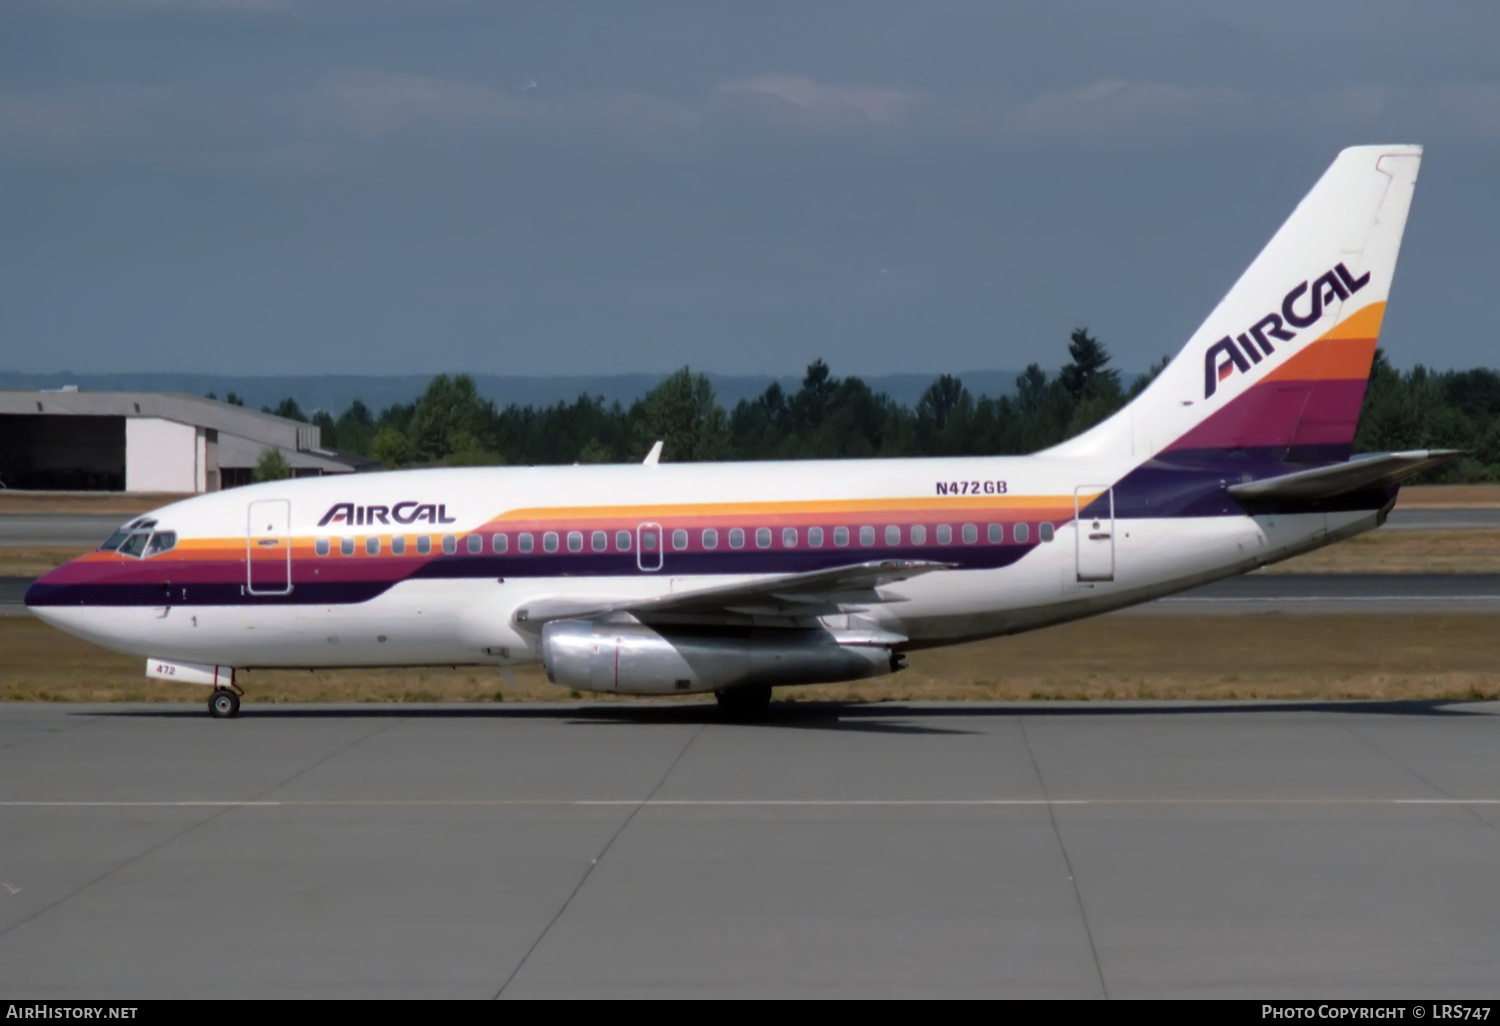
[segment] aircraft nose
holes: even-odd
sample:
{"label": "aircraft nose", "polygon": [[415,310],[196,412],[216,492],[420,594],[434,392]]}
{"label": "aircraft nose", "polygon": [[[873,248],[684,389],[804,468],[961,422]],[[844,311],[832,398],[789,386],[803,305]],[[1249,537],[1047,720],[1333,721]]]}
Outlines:
{"label": "aircraft nose", "polygon": [[65,601],[64,594],[70,585],[77,583],[78,571],[74,563],[70,562],[51,570],[32,581],[24,593],[23,600],[26,606],[33,611]]}

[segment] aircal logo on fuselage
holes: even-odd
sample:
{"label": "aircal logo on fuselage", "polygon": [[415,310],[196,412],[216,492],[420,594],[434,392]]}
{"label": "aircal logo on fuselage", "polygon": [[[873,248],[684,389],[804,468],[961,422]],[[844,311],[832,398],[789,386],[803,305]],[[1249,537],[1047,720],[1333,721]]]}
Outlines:
{"label": "aircal logo on fuselage", "polygon": [[442,524],[456,523],[456,518],[447,516],[445,504],[429,504],[412,501],[402,501],[391,506],[381,505],[358,505],[346,502],[334,504],[318,523],[319,527],[334,524],[346,524],[358,526],[388,525],[392,523],[406,525],[419,523]]}
{"label": "aircal logo on fuselage", "polygon": [[[1269,312],[1245,332],[1234,337],[1226,336],[1209,347],[1205,356],[1205,399],[1213,396],[1219,384],[1237,370],[1243,373],[1276,351],[1271,340],[1290,341],[1297,335],[1292,329],[1306,328],[1319,320],[1326,305],[1346,299],[1369,283],[1370,272],[1356,278],[1341,263],[1312,282],[1304,281],[1287,293],[1281,304],[1280,312]],[[1302,302],[1304,293],[1308,294],[1306,313],[1299,312],[1296,307]]]}

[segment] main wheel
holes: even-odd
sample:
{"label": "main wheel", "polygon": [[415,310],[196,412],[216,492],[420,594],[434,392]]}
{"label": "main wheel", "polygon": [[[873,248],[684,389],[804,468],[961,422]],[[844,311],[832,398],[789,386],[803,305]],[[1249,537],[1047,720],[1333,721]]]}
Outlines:
{"label": "main wheel", "polygon": [[213,718],[233,718],[238,714],[240,705],[239,696],[233,691],[223,688],[219,688],[212,693],[208,702],[209,712]]}
{"label": "main wheel", "polygon": [[730,721],[743,722],[761,718],[766,712],[771,701],[772,691],[771,686],[746,686],[716,692],[716,697],[721,713]]}

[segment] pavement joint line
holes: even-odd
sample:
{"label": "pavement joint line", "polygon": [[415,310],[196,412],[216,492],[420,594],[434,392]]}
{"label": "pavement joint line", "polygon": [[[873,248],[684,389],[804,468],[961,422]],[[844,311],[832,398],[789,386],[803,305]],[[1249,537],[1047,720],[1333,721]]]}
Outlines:
{"label": "pavement joint line", "polygon": [[1052,797],[1044,777],[1023,715],[1017,722],[1020,733],[1025,744],[1028,757],[1047,808],[1050,826],[1064,865],[1075,900],[1102,997],[1107,1000],[1110,995],[1098,950],[1077,876],[1057,819],[1057,807],[1052,801]]}
{"label": "pavement joint line", "polygon": [[117,801],[0,800],[0,808],[201,808],[450,807],[933,807],[1042,807],[1067,806],[1280,805],[1335,806],[1345,805],[1402,806],[1500,806],[1500,798],[1132,798],[1000,799],[372,799]]}
{"label": "pavement joint line", "polygon": [[[226,802],[217,804],[219,810],[205,818],[199,819],[143,850],[122,860],[86,882],[0,930],[0,939],[4,939],[18,929],[36,920],[95,886],[225,815],[230,809],[246,802]],[[268,794],[290,783],[367,740],[391,728],[403,718],[383,725],[339,747],[298,770],[280,782],[262,790],[259,794]]]}
{"label": "pavement joint line", "polygon": [[624,818],[605,842],[598,854],[585,869],[578,882],[548,923],[537,936],[494,994],[493,1001],[500,999],[570,907],[590,878],[593,872],[604,859],[614,844],[630,825],[643,807],[650,802],[666,783],[689,750],[706,729],[705,724],[694,731],[667,767],[661,777],[642,801],[637,802],[635,807]]}

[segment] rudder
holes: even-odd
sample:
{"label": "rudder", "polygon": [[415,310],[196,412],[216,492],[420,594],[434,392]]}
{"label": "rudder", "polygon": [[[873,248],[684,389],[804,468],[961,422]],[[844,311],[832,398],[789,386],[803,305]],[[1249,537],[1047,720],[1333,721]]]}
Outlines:
{"label": "rudder", "polygon": [[1054,456],[1107,455],[1147,458],[1164,452],[1213,458],[1227,451],[1255,450],[1267,457],[1296,462],[1346,459],[1350,452],[1421,159],[1419,146],[1389,145],[1345,149],[1167,368],[1133,403],[1095,428],[1047,452]]}

